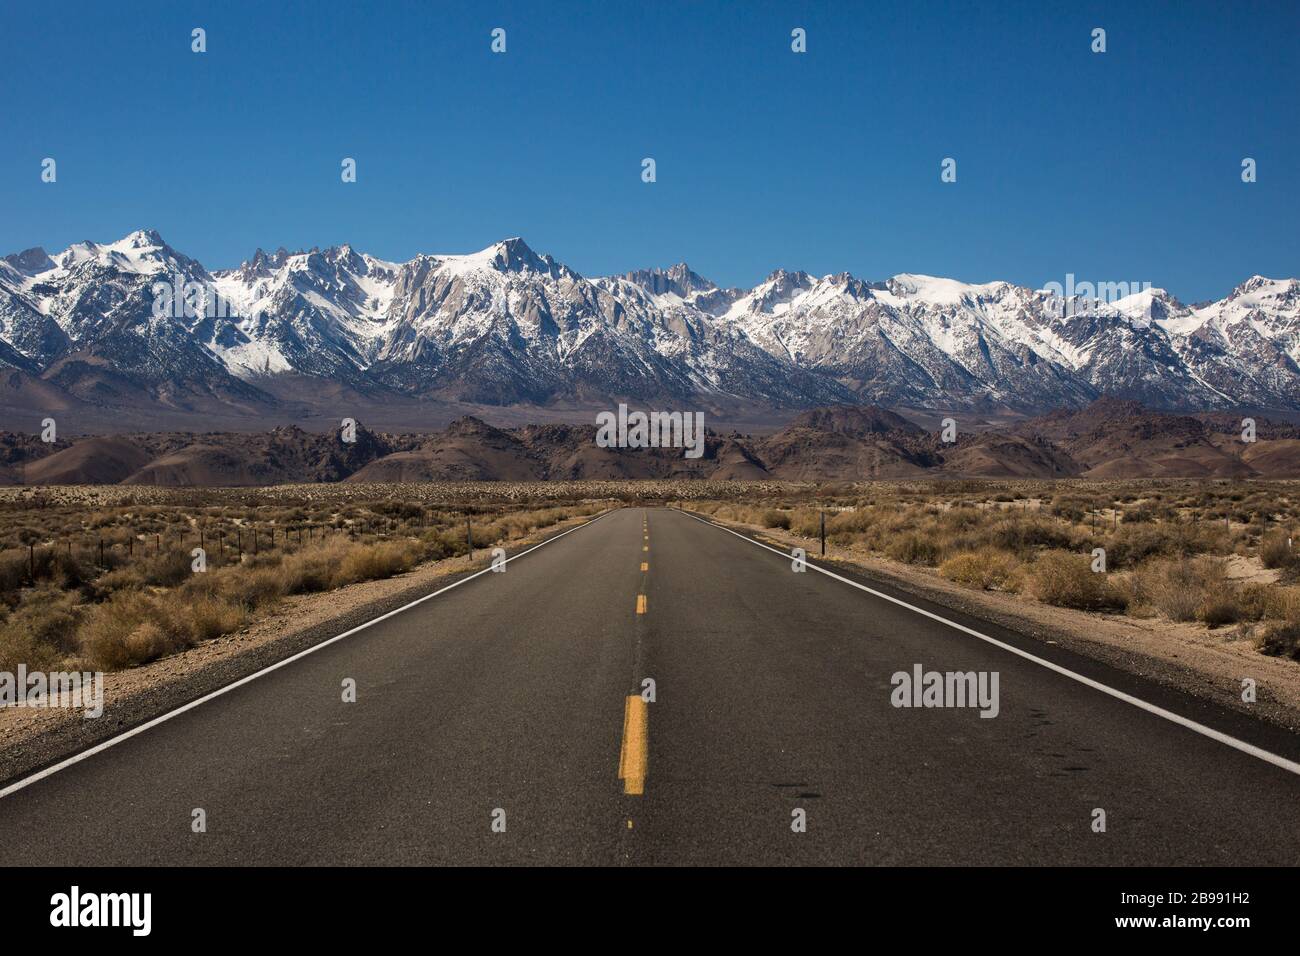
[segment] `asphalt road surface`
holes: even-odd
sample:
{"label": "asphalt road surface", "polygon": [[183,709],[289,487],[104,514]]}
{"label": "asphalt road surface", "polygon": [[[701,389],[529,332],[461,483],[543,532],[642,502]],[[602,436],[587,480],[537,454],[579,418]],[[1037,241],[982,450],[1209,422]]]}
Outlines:
{"label": "asphalt road surface", "polygon": [[[1300,861],[1300,775],[987,642],[818,572],[794,573],[791,560],[681,512],[624,508],[472,580],[333,643],[0,798],[0,838],[6,864],[854,864],[1294,864]],[[938,613],[1146,701],[1297,758],[1291,739],[1124,674],[948,612]],[[969,707],[893,707],[891,674],[924,670],[998,672],[1000,710],[992,719]],[[343,682],[356,680],[356,702],[343,702]],[[207,832],[193,832],[196,808],[204,812]],[[646,678],[654,680],[652,703],[640,697]],[[1105,812],[1105,832],[1094,832],[1097,809]]]}

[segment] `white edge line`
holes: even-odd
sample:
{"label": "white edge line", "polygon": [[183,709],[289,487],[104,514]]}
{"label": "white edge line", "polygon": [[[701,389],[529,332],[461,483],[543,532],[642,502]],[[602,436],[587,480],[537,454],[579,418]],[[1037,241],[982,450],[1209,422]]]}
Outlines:
{"label": "white edge line", "polygon": [[[0,799],[99,753],[254,680],[296,661],[382,621],[401,613],[493,570],[490,566],[481,570],[333,637],[313,645],[293,655],[244,677],[144,723],[11,784],[0,790]],[[573,532],[589,526],[612,512],[607,510],[593,518],[566,530],[506,559],[504,563],[508,563]]]}
{"label": "white edge line", "polygon": [[[810,561],[804,561],[807,567],[877,597],[907,609],[988,643],[1122,701],[1294,774],[1300,775],[1300,763],[1286,758],[1145,701],[1057,664],[902,600],[861,584],[814,564]],[[755,545],[787,558],[790,554],[683,509],[677,510],[705,524],[733,535]]]}

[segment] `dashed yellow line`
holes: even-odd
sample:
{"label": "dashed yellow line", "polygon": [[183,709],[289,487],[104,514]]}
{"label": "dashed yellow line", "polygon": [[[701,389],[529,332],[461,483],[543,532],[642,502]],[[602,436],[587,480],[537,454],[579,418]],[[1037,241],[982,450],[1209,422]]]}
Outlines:
{"label": "dashed yellow line", "polygon": [[[639,695],[628,695],[625,700],[625,713],[619,763],[619,778],[624,782],[624,794],[638,796],[643,795],[648,762],[648,710],[646,701]],[[641,592],[636,599],[636,614],[644,616],[647,612],[647,595]],[[649,552],[648,517],[643,522],[643,553]],[[639,568],[642,573],[648,572],[648,561],[642,561]],[[630,830],[634,824],[629,818],[626,823]]]}
{"label": "dashed yellow line", "polygon": [[624,793],[628,795],[642,795],[647,774],[648,752],[648,707],[640,695],[628,695],[625,701],[625,715],[619,765],[619,777],[624,783]]}

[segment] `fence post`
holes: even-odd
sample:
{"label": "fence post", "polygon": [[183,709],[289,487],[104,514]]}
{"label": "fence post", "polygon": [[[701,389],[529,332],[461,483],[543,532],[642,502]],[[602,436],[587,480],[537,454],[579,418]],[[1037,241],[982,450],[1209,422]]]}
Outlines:
{"label": "fence post", "polygon": [[825,526],[825,514],[823,509],[820,513],[820,553],[824,558],[826,551]]}
{"label": "fence post", "polygon": [[466,515],[467,543],[469,553],[469,557],[472,562],[473,559],[473,552],[472,533],[470,517]]}

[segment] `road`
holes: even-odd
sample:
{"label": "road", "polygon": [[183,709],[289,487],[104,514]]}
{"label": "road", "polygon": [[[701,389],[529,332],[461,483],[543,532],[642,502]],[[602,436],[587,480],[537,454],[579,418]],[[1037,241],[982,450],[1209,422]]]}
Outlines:
{"label": "road", "polygon": [[[1300,776],[1013,653],[821,573],[794,573],[790,560],[682,512],[620,509],[438,596],[331,644],[0,798],[3,863],[81,865],[214,864],[1294,864],[1300,861]],[[983,719],[974,708],[895,708],[890,676],[919,664],[928,670],[999,673],[999,713]],[[1158,705],[1222,728],[1236,718],[1060,650],[982,625],[983,632]],[[644,679],[654,680],[654,701],[641,705]],[[356,681],[356,702],[343,702],[342,684]],[[207,832],[192,832],[195,809],[204,812]],[[1093,832],[1097,808],[1105,810],[1106,832]],[[806,833],[792,829],[796,810],[805,812]]]}

